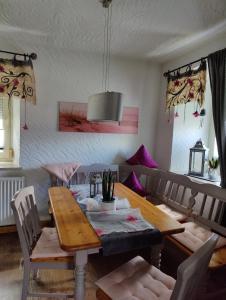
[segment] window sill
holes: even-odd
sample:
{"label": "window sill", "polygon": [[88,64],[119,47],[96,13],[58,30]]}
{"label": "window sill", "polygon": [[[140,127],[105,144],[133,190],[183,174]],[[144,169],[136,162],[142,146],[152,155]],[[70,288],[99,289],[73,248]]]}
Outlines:
{"label": "window sill", "polygon": [[7,162],[0,162],[0,170],[9,170],[13,169],[14,170],[21,170],[22,168],[16,164],[11,163]]}
{"label": "window sill", "polygon": [[193,176],[186,174],[185,175],[187,176],[193,181],[200,183],[206,183],[215,185],[220,186],[220,179],[215,181],[215,180],[213,181],[207,178],[203,177]]}

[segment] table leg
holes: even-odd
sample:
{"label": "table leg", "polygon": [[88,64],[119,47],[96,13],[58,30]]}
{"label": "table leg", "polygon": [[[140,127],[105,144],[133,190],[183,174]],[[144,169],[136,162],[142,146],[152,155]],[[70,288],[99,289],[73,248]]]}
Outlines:
{"label": "table leg", "polygon": [[159,244],[157,244],[152,246],[151,249],[151,264],[158,268],[159,270],[161,266],[161,251],[163,247],[163,243]]}
{"label": "table leg", "polygon": [[74,259],[75,261],[75,300],[84,300],[85,298],[85,267],[87,263],[88,259],[88,254],[87,250],[83,250],[79,251],[76,251]]}

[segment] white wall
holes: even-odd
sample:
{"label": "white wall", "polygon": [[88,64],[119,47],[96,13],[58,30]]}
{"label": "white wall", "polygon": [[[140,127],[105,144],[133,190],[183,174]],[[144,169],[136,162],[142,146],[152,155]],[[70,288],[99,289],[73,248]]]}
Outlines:
{"label": "white wall", "polygon": [[[38,60],[34,62],[34,66],[36,78],[37,98],[37,105],[27,104],[29,130],[21,130],[21,143],[20,164],[26,177],[27,185],[31,184],[35,186],[39,209],[44,216],[47,212],[47,191],[49,184],[49,178],[46,172],[41,169],[41,165],[49,163],[77,161],[83,164],[89,164],[97,162],[110,163],[121,163],[132,154],[142,142],[153,152],[155,144],[155,138],[159,93],[159,85],[160,69],[158,65],[127,59],[113,59],[111,63],[110,84],[110,90],[121,91],[124,95],[124,105],[140,107],[138,135],[122,134],[76,133],[58,132],[57,126],[58,122],[58,105],[59,101],[87,102],[88,96],[101,90],[102,68],[102,57],[93,54],[83,53],[78,54],[61,51],[57,52],[49,49],[37,49]],[[21,102],[21,126],[23,125],[24,115],[24,106]]]}
{"label": "white wall", "polygon": [[[189,140],[186,135],[186,132],[184,132],[183,139],[179,140],[179,136],[176,141],[176,144],[173,145],[173,134],[174,122],[182,122],[182,119],[178,120],[173,118],[172,114],[170,123],[168,123],[168,114],[165,110],[165,101],[166,87],[167,81],[162,75],[161,80],[160,104],[158,118],[156,136],[156,154],[155,156],[160,165],[160,167],[164,169],[169,170],[171,166],[171,161],[172,153],[176,160],[175,150],[178,154],[179,149],[183,148],[188,147],[188,144],[183,144],[185,140]],[[199,48],[195,49],[187,54],[170,61],[162,66],[162,74],[166,71],[180,66],[202,57],[206,56],[211,53],[221,49],[225,48],[226,40],[226,36],[224,35]],[[183,163],[187,170],[188,162],[188,158],[186,157]],[[208,124],[212,114],[207,114],[206,121]],[[198,130],[194,135],[194,139],[202,133]],[[208,129],[206,127],[204,136],[207,136]],[[183,129],[181,126],[180,130],[180,134],[183,134]],[[191,124],[197,128],[197,124],[195,122]],[[179,126],[182,124],[174,124]]]}

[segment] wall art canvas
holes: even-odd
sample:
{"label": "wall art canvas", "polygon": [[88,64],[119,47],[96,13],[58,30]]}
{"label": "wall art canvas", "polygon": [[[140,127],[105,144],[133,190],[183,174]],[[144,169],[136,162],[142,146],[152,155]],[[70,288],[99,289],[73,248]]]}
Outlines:
{"label": "wall art canvas", "polygon": [[123,107],[123,111],[122,120],[120,123],[116,122],[89,122],[87,119],[87,103],[67,102],[59,102],[59,131],[68,132],[87,132],[110,133],[117,133],[138,134],[138,126],[139,108],[135,107]]}

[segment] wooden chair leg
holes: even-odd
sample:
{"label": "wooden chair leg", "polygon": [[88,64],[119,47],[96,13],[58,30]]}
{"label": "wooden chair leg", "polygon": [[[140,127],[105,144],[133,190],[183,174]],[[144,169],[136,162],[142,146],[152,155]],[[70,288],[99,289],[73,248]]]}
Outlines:
{"label": "wooden chair leg", "polygon": [[21,300],[27,300],[29,286],[30,272],[30,266],[28,264],[24,263],[23,270],[23,280],[22,291]]}
{"label": "wooden chair leg", "polygon": [[98,288],[96,292],[96,298],[99,300],[112,300],[112,298],[111,298],[105,293],[104,292],[104,291],[99,288]]}

